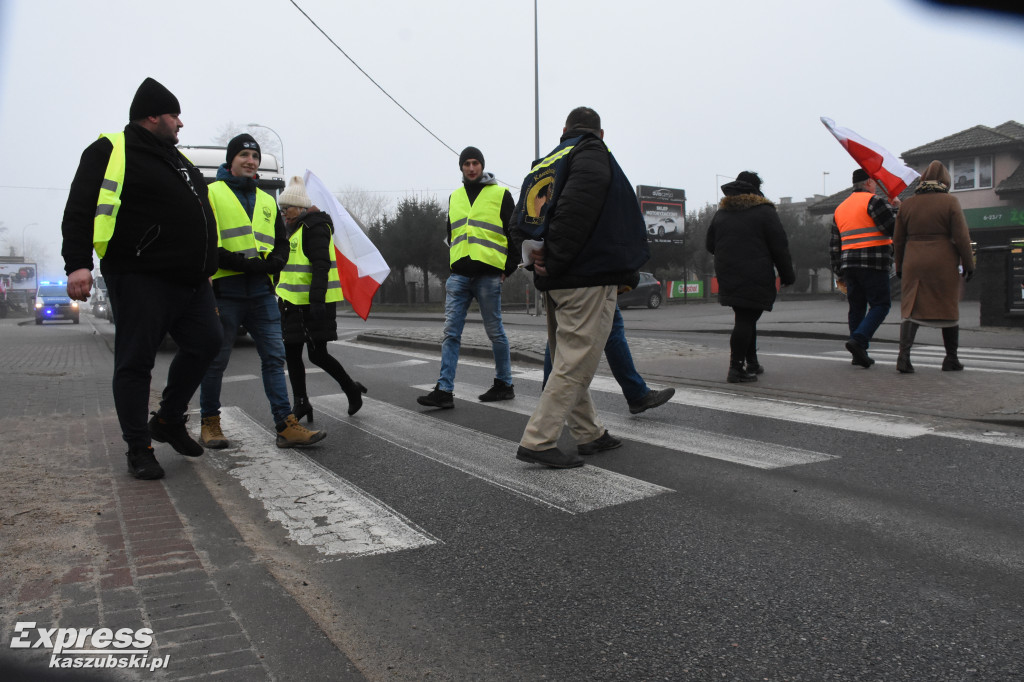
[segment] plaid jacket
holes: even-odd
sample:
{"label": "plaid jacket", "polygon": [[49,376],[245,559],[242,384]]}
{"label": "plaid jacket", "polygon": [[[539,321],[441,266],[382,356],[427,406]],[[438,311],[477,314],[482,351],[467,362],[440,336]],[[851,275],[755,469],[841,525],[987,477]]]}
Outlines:
{"label": "plaid jacket", "polygon": [[[863,268],[887,271],[891,269],[893,258],[893,250],[891,245],[877,246],[843,251],[841,247],[841,236],[834,216],[831,225],[830,252],[831,269],[837,277],[842,277],[842,272],[847,268]],[[868,202],[868,213],[880,231],[890,237],[893,236],[896,213],[886,200],[878,196],[874,196]]]}

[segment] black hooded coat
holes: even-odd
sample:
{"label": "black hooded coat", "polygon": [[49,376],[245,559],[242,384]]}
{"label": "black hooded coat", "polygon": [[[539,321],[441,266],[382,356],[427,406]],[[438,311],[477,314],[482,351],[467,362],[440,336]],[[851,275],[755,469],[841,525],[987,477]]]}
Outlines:
{"label": "black hooded coat", "polygon": [[771,311],[776,297],[776,269],[782,285],[790,285],[796,280],[788,245],[788,240],[774,205],[746,182],[735,181],[722,187],[726,194],[713,218],[706,237],[706,248],[714,257],[715,270],[718,280],[720,305]]}

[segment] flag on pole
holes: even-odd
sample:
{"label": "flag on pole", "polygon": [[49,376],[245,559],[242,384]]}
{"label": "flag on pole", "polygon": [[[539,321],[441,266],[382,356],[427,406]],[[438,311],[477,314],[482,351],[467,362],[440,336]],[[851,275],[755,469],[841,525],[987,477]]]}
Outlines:
{"label": "flag on pole", "polygon": [[850,129],[836,126],[832,118],[820,117],[821,121],[853,158],[870,177],[881,184],[891,200],[897,196],[921,174],[902,163],[898,158],[881,146],[862,137]]}
{"label": "flag on pole", "polygon": [[344,297],[360,317],[366,320],[370,311],[373,296],[389,274],[390,269],[377,249],[347,211],[316,175],[308,170],[303,175],[308,194],[313,204],[330,215],[335,229],[333,237],[339,277]]}

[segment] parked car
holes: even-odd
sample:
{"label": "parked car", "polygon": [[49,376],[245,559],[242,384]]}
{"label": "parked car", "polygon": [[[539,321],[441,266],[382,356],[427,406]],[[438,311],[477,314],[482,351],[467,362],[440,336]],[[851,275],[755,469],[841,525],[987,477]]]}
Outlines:
{"label": "parked car", "polygon": [[649,308],[658,308],[662,302],[662,284],[651,273],[640,272],[640,281],[634,289],[618,294],[618,304],[620,308],[624,309],[630,306],[636,306],[645,305]]}
{"label": "parked car", "polygon": [[35,324],[40,325],[46,320],[71,319],[75,325],[80,323],[78,302],[71,299],[68,295],[65,283],[58,283],[42,282],[36,293],[35,302]]}

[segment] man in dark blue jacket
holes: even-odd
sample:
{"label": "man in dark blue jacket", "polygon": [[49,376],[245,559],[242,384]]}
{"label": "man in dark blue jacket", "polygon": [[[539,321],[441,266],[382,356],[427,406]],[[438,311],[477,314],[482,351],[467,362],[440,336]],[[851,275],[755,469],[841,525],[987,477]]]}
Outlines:
{"label": "man in dark blue jacket", "polygon": [[[559,147],[534,165],[534,169],[553,168],[550,196],[543,210],[543,246],[531,253],[536,287],[547,295],[548,342],[552,355],[552,372],[516,451],[518,460],[560,468],[582,466],[582,456],[620,447],[622,442],[610,435],[599,420],[588,390],[612,327],[619,285],[636,286],[639,267],[649,256],[644,222],[633,188],[604,144],[599,114],[590,108],[580,107],[569,113]],[[578,454],[560,452],[556,444],[566,423],[578,445]]]}

